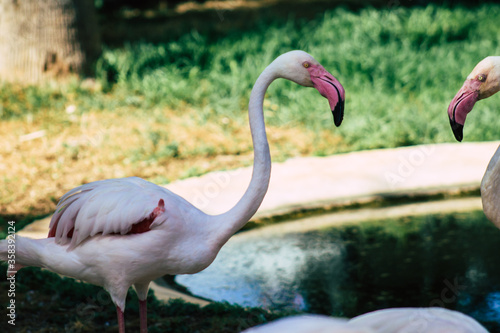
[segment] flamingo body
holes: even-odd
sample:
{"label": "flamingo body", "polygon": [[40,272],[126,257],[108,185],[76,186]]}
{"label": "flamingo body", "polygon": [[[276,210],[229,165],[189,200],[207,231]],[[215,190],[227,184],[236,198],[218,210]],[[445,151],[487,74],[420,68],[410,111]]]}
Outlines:
{"label": "flamingo body", "polygon": [[[104,287],[109,293],[117,308],[119,330],[123,333],[125,328],[123,316],[127,291],[132,285],[136,289],[140,303],[141,332],[146,332],[146,299],[150,281],[167,274],[190,274],[199,272],[211,264],[221,248],[233,234],[241,228],[257,211],[267,191],[270,176],[271,162],[263,115],[263,99],[268,86],[277,78],[284,78],[307,87],[315,87],[329,102],[337,127],[342,122],[345,93],[340,83],[311,56],[303,51],[291,51],[280,56],[267,67],[258,78],[252,90],[249,105],[249,120],[254,148],[254,166],[251,181],[243,196],[234,207],[227,212],[216,216],[207,215],[179,196],[159,186],[136,177],[97,181],[80,186],[66,193],[61,199],[51,220],[48,239],[37,240],[16,236],[16,268],[27,266],[43,267],[55,272]],[[0,259],[7,260],[7,241],[0,241]]]}

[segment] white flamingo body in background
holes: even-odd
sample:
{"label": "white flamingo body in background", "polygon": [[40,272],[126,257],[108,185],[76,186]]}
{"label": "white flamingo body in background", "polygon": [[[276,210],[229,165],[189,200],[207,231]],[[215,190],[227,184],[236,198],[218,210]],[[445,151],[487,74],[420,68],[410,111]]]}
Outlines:
{"label": "white flamingo body in background", "polygon": [[[467,114],[472,111],[473,106],[478,100],[490,97],[500,90],[500,56],[490,56],[479,62],[467,78],[462,87],[453,99],[448,108],[448,113],[452,129],[455,136],[458,141],[462,141],[463,137],[463,128]],[[481,184],[481,195],[484,213],[490,221],[500,228],[500,145],[492,158],[487,168]]]}
{"label": "white flamingo body in background", "polygon": [[354,324],[373,329],[377,332],[390,333],[488,333],[488,331],[476,321],[472,318],[459,312],[437,307],[429,308],[400,308],[386,309],[375,311],[355,317],[349,321],[349,324]]}
{"label": "white flamingo body in background", "polygon": [[343,319],[319,315],[305,315],[289,317],[281,319],[243,331],[242,333],[356,333],[476,333],[489,333],[485,328],[472,318],[459,312],[437,307],[431,308],[398,308],[378,310],[355,317],[348,321]]}
{"label": "white flamingo body in background", "polygon": [[376,331],[370,328],[348,323],[348,321],[344,319],[330,317],[322,315],[301,315],[284,318],[282,318],[266,324],[260,325],[246,330],[241,333],[376,333]]}
{"label": "white flamingo body in background", "polygon": [[[136,177],[92,182],[76,188],[62,197],[51,220],[49,238],[37,240],[16,236],[16,270],[26,266],[37,266],[104,287],[109,293],[117,309],[119,332],[125,332],[123,313],[127,291],[132,285],[136,289],[140,303],[141,332],[147,332],[146,312],[146,300],[150,282],[166,274],[187,274],[199,272],[210,265],[223,245],[237,231],[254,215],[263,200],[269,184],[271,162],[263,115],[263,102],[265,93],[271,82],[278,78],[285,78],[307,87],[314,87],[329,101],[336,125],[340,126],[343,116],[345,93],[342,85],[310,55],[302,51],[291,51],[280,56],[267,67],[258,78],[252,90],[249,103],[249,119],[254,149],[254,165],[252,177],[248,188],[236,205],[226,213],[215,216],[205,214],[182,198],[159,186]],[[0,242],[0,259],[7,260],[7,240]]]}

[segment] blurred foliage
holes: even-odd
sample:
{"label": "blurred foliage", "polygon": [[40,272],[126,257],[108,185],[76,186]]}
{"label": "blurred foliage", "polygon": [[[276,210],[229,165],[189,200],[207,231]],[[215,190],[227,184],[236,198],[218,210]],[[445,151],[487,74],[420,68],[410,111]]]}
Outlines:
{"label": "blurred foliage", "polygon": [[[252,31],[210,39],[195,31],[177,40],[158,45],[136,44],[105,51],[98,65],[103,85],[117,94],[135,94],[143,98],[144,109],[160,103],[181,111],[187,105],[195,108],[207,119],[225,116],[245,120],[249,92],[259,72],[278,55],[292,49],[303,49],[309,52],[337,77],[347,90],[345,123],[338,131],[348,144],[348,150],[399,146],[452,140],[445,111],[449,102],[475,64],[486,56],[500,53],[500,41],[496,20],[500,10],[499,5],[485,5],[474,9],[437,7],[432,5],[425,8],[365,9],[354,13],[341,8],[327,12],[321,17],[312,21],[289,20],[285,25],[258,26]],[[268,93],[269,103],[279,105],[279,110],[266,112],[267,123],[274,125],[289,123],[316,131],[332,127],[330,116],[325,102],[314,92],[305,90],[289,82],[272,84]],[[494,114],[494,98],[477,105],[475,114],[482,114],[467,123],[465,136],[469,140],[493,140],[498,121]]]}
{"label": "blurred foliage", "polygon": [[[173,8],[178,5],[184,3],[204,3],[208,0],[94,0],[96,8],[106,13],[119,11],[124,8],[139,10],[160,10],[163,8]],[[367,0],[362,1],[342,0],[325,0],[322,2],[331,2],[337,5],[350,5],[354,4],[363,6],[381,4],[388,6],[409,6],[435,4],[439,5],[462,4],[477,5],[478,1],[468,0],[391,0],[387,1]],[[277,1],[261,0],[247,0],[247,2],[259,3],[264,4],[274,3]],[[304,0],[287,0],[286,2],[293,5],[295,3],[304,2]],[[218,2],[228,2],[231,0],[215,0]],[[321,2],[321,0],[316,0],[316,2]]]}
{"label": "blurred foliage", "polygon": [[[487,4],[473,8],[428,6],[423,8],[364,9],[355,12],[340,8],[326,12],[315,20],[307,21],[289,19],[285,25],[257,25],[254,30],[210,38],[194,30],[178,39],[159,44],[143,43],[128,44],[121,48],[107,48],[97,63],[97,76],[103,90],[89,92],[76,83],[67,85],[64,89],[45,87],[20,89],[3,84],[0,98],[2,102],[1,119],[6,119],[48,108],[63,110],[69,99],[81,109],[103,109],[112,111],[117,106],[132,106],[145,113],[155,105],[175,109],[178,113],[193,112],[203,121],[229,117],[246,126],[246,110],[250,90],[259,72],[281,53],[294,49],[302,49],[309,52],[343,84],[347,93],[345,121],[339,129],[333,129],[327,104],[315,91],[301,88],[290,82],[273,83],[267,94],[268,101],[277,108],[264,111],[270,125],[289,124],[318,132],[329,129],[342,137],[343,144],[341,148],[319,149],[315,154],[324,155],[339,151],[402,146],[424,143],[453,141],[445,110],[467,75],[478,61],[489,55],[500,54],[500,38],[497,19],[500,14],[500,5]],[[495,106],[498,102],[494,97],[477,104],[464,129],[467,141],[495,139],[499,124]],[[175,157],[175,147],[168,153]]]}
{"label": "blurred foliage", "polygon": [[[174,7],[179,4],[187,2],[191,2],[193,0],[94,0],[96,8],[106,13],[118,11],[124,7],[133,9],[144,10],[148,9],[151,10],[157,10],[163,7]],[[202,3],[207,0],[196,0],[193,2]]]}

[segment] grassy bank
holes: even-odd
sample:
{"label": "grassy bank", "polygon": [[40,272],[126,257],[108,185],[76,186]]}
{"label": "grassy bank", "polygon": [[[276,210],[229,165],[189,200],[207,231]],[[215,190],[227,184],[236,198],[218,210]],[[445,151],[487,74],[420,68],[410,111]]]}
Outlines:
{"label": "grassy bank", "polygon": [[[164,183],[214,170],[250,165],[253,157],[246,112],[249,92],[260,71],[279,54],[292,49],[306,49],[340,80],[347,92],[345,121],[340,128],[334,128],[327,102],[314,89],[305,89],[288,82],[276,82],[270,88],[265,101],[265,113],[274,162],[294,156],[325,155],[356,150],[453,141],[445,111],[449,102],[475,64],[487,55],[500,54],[500,41],[496,20],[500,13],[500,5],[487,4],[472,8],[450,8],[431,6],[420,8],[365,9],[355,12],[340,8],[320,15],[314,20],[289,20],[287,24],[256,25],[253,30],[208,37],[194,30],[177,40],[167,40],[160,44],[136,43],[120,48],[107,48],[97,64],[97,82],[80,81],[26,88],[4,84],[1,88],[0,130],[2,167],[0,198],[0,214],[47,214],[53,209],[56,201],[67,190],[82,183],[110,177],[140,176],[158,183]],[[495,140],[499,121],[495,114],[497,99],[479,102],[465,129],[465,140]],[[23,136],[34,132],[40,133],[37,139]]]}
{"label": "grassy bank", "polygon": [[[118,332],[116,309],[107,293],[102,288],[73,280],[69,278],[62,278],[53,273],[35,268],[26,268],[16,276],[16,325],[14,331],[5,319],[0,322],[0,329],[4,332],[16,332],[20,333],[33,332],[41,333],[62,332],[80,333],[87,332]],[[245,329],[277,318],[287,313],[275,313],[256,308],[244,308],[239,306],[222,303],[213,303],[202,308],[198,305],[186,303],[181,300],[172,300],[166,304],[157,300],[151,291],[148,300],[148,331],[152,333],[157,332],[193,332],[214,333],[222,332],[226,333],[239,332]],[[130,292],[127,298],[127,303],[125,314],[126,330],[132,332],[139,331],[139,309],[137,296],[134,292]],[[1,304],[8,304],[7,292],[2,292],[0,296]],[[9,290],[8,282],[4,278],[0,282],[3,290]],[[6,265],[0,265],[0,274],[6,276]]]}

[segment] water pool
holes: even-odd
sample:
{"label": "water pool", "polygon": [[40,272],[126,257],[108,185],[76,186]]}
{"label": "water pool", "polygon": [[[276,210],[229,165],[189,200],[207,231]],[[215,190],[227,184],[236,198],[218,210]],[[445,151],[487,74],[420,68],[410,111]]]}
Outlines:
{"label": "water pool", "polygon": [[[491,330],[500,330],[500,231],[484,217],[482,210],[462,213],[423,215],[344,223],[339,225],[323,223],[318,228],[293,228],[295,222],[280,224],[240,233],[229,241],[209,268],[195,275],[182,275],[175,277],[178,283],[187,287],[193,294],[213,300],[279,310],[288,309],[346,317],[351,317],[378,309],[393,307],[420,306],[439,306],[457,310],[472,316]],[[330,216],[321,216],[324,221]]]}

